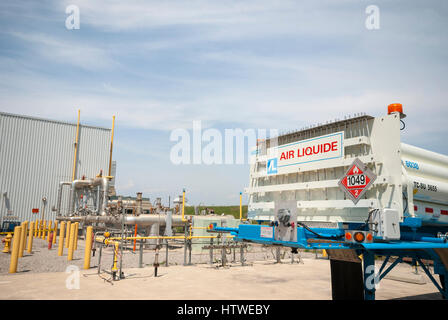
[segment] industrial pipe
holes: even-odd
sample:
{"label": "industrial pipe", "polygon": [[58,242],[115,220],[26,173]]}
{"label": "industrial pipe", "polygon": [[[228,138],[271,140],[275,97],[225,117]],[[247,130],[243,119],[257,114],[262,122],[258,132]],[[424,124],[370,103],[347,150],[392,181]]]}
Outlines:
{"label": "industrial pipe", "polygon": [[185,189],[183,189],[182,207],[182,221],[185,222],[189,220],[184,219],[185,207]]}
{"label": "industrial pipe", "polygon": [[75,179],[76,170],[77,164],[77,154],[79,138],[79,134],[80,116],[80,108],[78,111],[78,118],[76,136],[75,151],[74,155],[73,172],[72,177],[72,181],[76,180]]}
{"label": "industrial pipe", "polygon": [[240,192],[240,221],[243,220],[242,217],[242,192]]}
{"label": "industrial pipe", "polygon": [[113,143],[114,138],[114,134],[115,118],[115,114],[113,117],[112,129],[111,136],[110,152],[109,167],[108,176],[111,176],[112,162]]}
{"label": "industrial pipe", "polygon": [[57,206],[56,210],[57,216],[60,216],[61,214],[62,196],[63,190],[63,186],[67,185],[71,185],[73,183],[71,182],[65,182],[63,181],[59,183],[58,193],[57,202]]}
{"label": "industrial pipe", "polygon": [[[123,240],[131,240],[138,239],[136,240],[153,239],[185,239],[185,236],[142,236],[140,237],[124,237]],[[187,234],[186,238],[189,239],[208,239],[217,238],[220,236],[188,236]],[[111,237],[107,239],[113,241],[116,240],[120,240],[123,238],[119,237]],[[97,237],[96,240],[101,242],[105,239],[101,237]],[[233,235],[229,235],[226,237],[231,238],[229,237],[234,237]]]}
{"label": "industrial pipe", "polygon": [[[105,223],[110,224],[121,225],[122,221],[121,216],[98,216],[89,215],[85,216],[59,217],[55,218],[60,221],[64,221],[88,223]],[[163,214],[158,215],[152,214],[143,214],[139,216],[128,216],[128,215],[124,217],[124,223],[127,225],[133,225],[137,224],[140,226],[148,226],[157,223],[163,226],[166,225],[166,221],[167,215]],[[172,216],[172,226],[182,226],[184,223],[181,216]]]}
{"label": "industrial pipe", "polygon": [[[138,230],[138,226],[136,223],[135,226],[134,237],[138,236],[137,235]],[[134,239],[133,250],[134,253],[136,249],[136,239]]]}
{"label": "industrial pipe", "polygon": [[102,199],[101,210],[100,215],[106,215],[106,209],[108,204],[108,200],[109,178],[107,177],[99,177],[94,179],[78,180],[74,180],[71,184],[69,203],[69,215],[74,214],[74,207],[76,191],[78,189],[89,187],[96,187],[101,186],[102,190]]}
{"label": "industrial pipe", "polygon": [[136,202],[136,210],[135,212],[137,216],[141,215],[143,213],[142,206],[142,193],[140,192],[137,193]]}

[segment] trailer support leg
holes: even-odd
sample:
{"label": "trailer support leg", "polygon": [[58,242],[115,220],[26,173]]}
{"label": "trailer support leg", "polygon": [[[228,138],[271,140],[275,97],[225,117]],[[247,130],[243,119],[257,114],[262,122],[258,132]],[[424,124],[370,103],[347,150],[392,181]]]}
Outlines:
{"label": "trailer support leg", "polygon": [[375,274],[375,266],[374,255],[372,252],[366,251],[363,253],[364,281],[364,299],[367,300],[375,300],[375,292],[376,288],[375,287],[377,278]]}
{"label": "trailer support leg", "polygon": [[417,260],[419,264],[422,268],[426,274],[430,279],[443,296],[445,300],[448,299],[448,292],[447,294],[446,289],[444,290],[437,282],[433,276],[422,262],[418,257]]}
{"label": "trailer support leg", "polygon": [[380,281],[394,268],[397,264],[402,262],[402,258],[400,257],[394,261],[382,274],[381,272],[383,268],[387,262],[388,259],[386,259],[381,268],[379,274],[378,272],[379,277],[379,281]]}

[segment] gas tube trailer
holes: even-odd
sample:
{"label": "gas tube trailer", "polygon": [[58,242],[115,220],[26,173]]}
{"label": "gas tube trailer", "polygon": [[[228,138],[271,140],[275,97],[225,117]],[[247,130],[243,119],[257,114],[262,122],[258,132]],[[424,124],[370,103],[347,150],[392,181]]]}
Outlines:
{"label": "gas tube trailer", "polygon": [[[401,132],[405,127],[402,104],[395,103],[388,106],[388,115],[381,117],[374,117],[363,114],[341,120],[319,125],[258,142],[252,153],[249,187],[245,189],[249,199],[247,219],[258,224],[243,223],[237,228],[226,228],[210,225],[208,232],[230,232],[237,241],[290,247],[294,252],[298,249],[324,249],[329,253],[333,299],[375,299],[375,287],[395,266],[406,258],[421,267],[445,299],[448,299],[448,242],[448,156],[423,149],[401,142]],[[375,256],[383,256],[384,260],[380,268],[375,271]],[[433,261],[433,274],[425,263]]]}

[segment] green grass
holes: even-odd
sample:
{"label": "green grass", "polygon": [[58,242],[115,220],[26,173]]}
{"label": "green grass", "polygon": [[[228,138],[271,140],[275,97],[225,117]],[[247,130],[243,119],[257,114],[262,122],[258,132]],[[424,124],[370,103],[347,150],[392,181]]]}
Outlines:
{"label": "green grass", "polygon": [[[220,215],[223,213],[226,215],[232,215],[236,218],[239,219],[240,215],[240,211],[239,206],[202,206],[198,209],[200,214],[200,211],[206,208],[214,210],[215,214]],[[188,215],[194,215],[194,207],[190,206],[186,206],[185,209],[185,214]],[[247,214],[247,205],[242,205],[243,218],[246,218]]]}

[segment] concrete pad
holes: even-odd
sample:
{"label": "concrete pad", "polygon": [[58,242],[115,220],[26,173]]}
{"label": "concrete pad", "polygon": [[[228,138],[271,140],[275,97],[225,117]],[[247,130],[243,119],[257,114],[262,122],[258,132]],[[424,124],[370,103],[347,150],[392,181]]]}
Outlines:
{"label": "concrete pad", "polygon": [[[232,266],[225,268],[218,268],[203,264],[192,266],[179,266],[161,267],[158,272],[159,276],[155,279],[152,267],[125,269],[126,279],[112,282],[107,282],[111,275],[104,273],[98,276],[96,267],[89,270],[80,270],[79,283],[79,289],[68,289],[66,284],[77,275],[62,272],[44,273],[23,273],[0,275],[0,299],[171,299],[175,300],[192,299],[199,299],[203,300],[212,299],[222,300],[235,299],[294,299],[331,299],[331,285],[329,261],[320,259],[303,259],[304,264],[275,264],[271,261],[255,263],[251,266]],[[432,283],[420,285],[383,279],[377,291],[377,299],[441,299]],[[410,271],[404,267],[403,272]]]}

